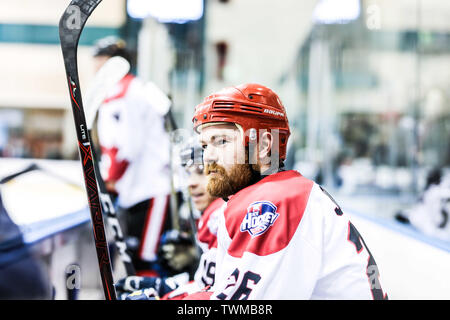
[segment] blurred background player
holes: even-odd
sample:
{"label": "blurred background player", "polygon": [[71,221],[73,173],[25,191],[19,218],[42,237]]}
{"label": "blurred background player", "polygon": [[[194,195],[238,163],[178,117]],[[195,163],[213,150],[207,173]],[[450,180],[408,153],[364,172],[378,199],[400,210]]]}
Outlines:
{"label": "blurred background player", "polygon": [[427,235],[436,237],[445,241],[450,241],[450,173],[446,173],[440,168],[436,168],[428,174],[425,188],[417,202],[409,207],[398,212],[395,217],[400,222],[412,225],[413,227]]}
{"label": "blurred background player", "polygon": [[[97,127],[97,134],[101,152],[101,173],[108,190],[117,200],[118,214],[124,224],[124,231],[127,236],[126,240],[137,274],[158,274],[157,256],[160,237],[165,229],[170,229],[170,198],[169,137],[164,126],[164,114],[159,110],[168,110],[168,105],[161,106],[161,102],[166,104],[171,100],[149,95],[143,82],[129,72],[109,93],[98,110]],[[119,56],[124,58],[132,65],[132,57],[123,40],[113,37],[107,37],[97,41],[94,48],[94,63],[96,72],[112,57]]]}
{"label": "blurred background player", "polygon": [[[379,275],[376,263],[357,230],[335,202],[319,185],[293,170],[284,171],[286,148],[290,132],[286,111],[277,94],[267,87],[257,84],[244,84],[239,86],[225,88],[207,97],[196,107],[193,122],[204,151],[203,156],[208,183],[207,190],[213,196],[227,199],[226,207],[220,217],[217,234],[218,248],[216,259],[217,265],[211,299],[223,300],[271,299],[383,299],[387,297],[383,292],[379,283]],[[208,293],[204,292],[201,298],[208,298]],[[227,104],[227,108],[216,107]]]}
{"label": "blurred background player", "polygon": [[[201,250],[201,256],[199,261],[195,265],[195,273],[193,281],[185,275],[179,275],[168,278],[142,277],[128,277],[119,281],[116,287],[121,295],[122,299],[131,299],[144,300],[158,296],[164,299],[181,299],[190,294],[198,291],[205,287],[213,286],[216,265],[215,260],[217,248],[217,220],[224,201],[220,198],[213,197],[209,195],[206,189],[208,181],[203,172],[202,151],[201,146],[197,144],[190,144],[181,151],[181,158],[182,164],[187,174],[187,183],[189,194],[193,204],[195,211],[200,213],[201,217],[197,221],[192,214],[191,216],[195,221],[197,229],[196,236],[197,243]],[[165,244],[162,248],[166,255],[170,251],[170,255],[167,260],[175,259],[181,261],[190,261],[185,257],[193,255],[191,250],[185,247],[186,252],[173,252],[177,249],[172,248],[168,249]],[[176,258],[177,254],[181,256],[181,259]],[[180,261],[177,264],[181,265]]]}

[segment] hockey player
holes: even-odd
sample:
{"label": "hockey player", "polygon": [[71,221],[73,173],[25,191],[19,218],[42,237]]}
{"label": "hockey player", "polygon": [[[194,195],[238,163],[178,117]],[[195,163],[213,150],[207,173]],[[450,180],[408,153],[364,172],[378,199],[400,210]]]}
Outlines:
{"label": "hockey player", "polygon": [[[119,216],[125,223],[124,228],[127,236],[126,240],[131,253],[134,266],[138,275],[158,275],[157,255],[160,237],[164,230],[170,228],[169,213],[170,176],[169,163],[169,138],[164,126],[164,116],[160,111],[169,107],[160,105],[170,103],[169,98],[161,99],[162,91],[157,97],[146,92],[146,86],[130,72],[110,91],[98,111],[97,128],[97,135],[101,150],[101,172],[109,192],[117,198],[118,212]],[[94,60],[97,71],[111,57],[120,56],[126,59],[131,63],[131,56],[123,40],[111,36],[98,41],[94,48]]]}
{"label": "hockey player", "polygon": [[408,223],[421,232],[429,236],[446,241],[450,241],[450,224],[449,220],[450,212],[450,174],[441,169],[434,169],[429,174],[427,180],[427,184],[423,193],[418,201],[408,208],[402,210],[396,214],[395,218],[402,223]]}
{"label": "hockey player", "polygon": [[347,216],[330,196],[318,185],[295,171],[283,171],[283,162],[286,157],[286,146],[290,133],[286,111],[279,98],[271,89],[257,84],[245,84],[235,87],[229,87],[207,97],[195,110],[193,122],[204,151],[205,172],[209,179],[207,189],[211,195],[226,199],[226,205],[218,223],[215,283],[211,290],[195,294],[188,299],[332,299],[384,299],[388,296],[381,288],[377,266],[374,259],[362,238]]}
{"label": "hockey player", "polygon": [[178,300],[183,298],[190,294],[198,291],[205,287],[213,286],[216,263],[215,265],[215,259],[217,247],[217,220],[224,202],[221,198],[212,197],[206,190],[207,178],[203,173],[202,152],[200,146],[196,145],[185,148],[181,153],[182,164],[188,175],[187,182],[190,195],[195,208],[202,214],[197,224],[198,228],[197,235],[197,243],[200,247],[202,252],[194,277],[194,281],[190,281],[184,276],[176,276],[167,278],[147,277],[128,277],[119,281],[116,287],[121,295],[121,298],[127,300],[143,300],[159,298],[166,300]]}

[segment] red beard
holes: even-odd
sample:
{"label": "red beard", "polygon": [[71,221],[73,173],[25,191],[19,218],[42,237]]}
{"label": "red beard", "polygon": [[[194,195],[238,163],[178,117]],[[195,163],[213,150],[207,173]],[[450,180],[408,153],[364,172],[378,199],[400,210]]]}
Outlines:
{"label": "red beard", "polygon": [[259,177],[259,172],[252,169],[252,166],[248,164],[235,164],[231,169],[230,174],[227,174],[225,168],[215,163],[207,164],[204,171],[207,176],[209,174],[214,171],[216,174],[209,177],[209,181],[207,187],[207,191],[211,196],[225,198],[236,193],[242,189],[256,182]]}

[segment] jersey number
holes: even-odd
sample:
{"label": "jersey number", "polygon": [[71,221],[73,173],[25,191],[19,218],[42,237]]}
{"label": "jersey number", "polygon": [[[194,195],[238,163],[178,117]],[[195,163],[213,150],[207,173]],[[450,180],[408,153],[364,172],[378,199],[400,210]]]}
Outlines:
{"label": "jersey number", "polygon": [[[248,300],[250,294],[252,290],[249,286],[251,281],[253,285],[257,284],[260,280],[261,276],[257,274],[250,271],[245,272],[239,285],[235,292],[231,297],[230,300]],[[226,287],[225,290],[231,287],[235,287],[238,283],[240,271],[236,268],[233,272],[228,279],[229,283]],[[217,299],[223,300],[227,299],[227,295],[223,293],[217,295]]]}
{"label": "jersey number", "polygon": [[203,275],[201,278],[201,279],[205,286],[210,286],[214,285],[215,275],[215,266],[216,266],[215,262],[212,261],[208,263],[208,262],[206,259],[204,262],[204,268],[206,275],[206,279]]}
{"label": "jersey number", "polygon": [[378,268],[373,257],[370,252],[361,236],[353,224],[349,220],[348,240],[354,244],[357,254],[360,254],[363,250],[365,248],[369,256],[368,260],[368,264],[366,269],[366,273],[369,280],[371,290],[374,300],[380,300],[387,299],[387,295],[383,293],[379,280],[379,275]]}

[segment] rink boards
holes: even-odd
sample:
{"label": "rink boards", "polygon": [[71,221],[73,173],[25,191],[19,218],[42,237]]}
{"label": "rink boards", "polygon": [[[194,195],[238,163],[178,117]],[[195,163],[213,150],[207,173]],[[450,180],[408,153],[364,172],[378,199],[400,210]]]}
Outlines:
{"label": "rink boards", "polygon": [[87,207],[87,198],[83,183],[83,176],[81,165],[78,161],[39,160],[0,158],[0,179],[6,176],[22,170],[34,162],[44,170],[36,170],[25,173],[0,186],[3,202],[12,220],[20,227],[24,234],[24,240],[28,243],[33,243],[72,228],[89,221],[89,211]]}

